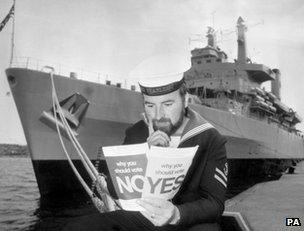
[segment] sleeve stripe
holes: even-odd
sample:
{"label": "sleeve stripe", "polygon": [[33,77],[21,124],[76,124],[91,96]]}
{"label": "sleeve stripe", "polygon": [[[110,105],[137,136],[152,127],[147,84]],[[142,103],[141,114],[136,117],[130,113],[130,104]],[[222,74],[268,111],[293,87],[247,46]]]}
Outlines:
{"label": "sleeve stripe", "polygon": [[216,172],[220,174],[227,183],[227,178],[225,174],[219,169],[216,167]]}
{"label": "sleeve stripe", "polygon": [[218,180],[223,186],[227,188],[227,184],[217,175],[215,174],[214,176],[216,180]]}

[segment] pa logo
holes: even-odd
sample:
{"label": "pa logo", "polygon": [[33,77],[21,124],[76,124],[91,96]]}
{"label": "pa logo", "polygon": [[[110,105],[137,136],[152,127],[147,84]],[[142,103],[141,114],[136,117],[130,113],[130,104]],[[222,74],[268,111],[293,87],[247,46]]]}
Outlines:
{"label": "pa logo", "polygon": [[301,223],[299,218],[286,218],[286,226],[301,226]]}

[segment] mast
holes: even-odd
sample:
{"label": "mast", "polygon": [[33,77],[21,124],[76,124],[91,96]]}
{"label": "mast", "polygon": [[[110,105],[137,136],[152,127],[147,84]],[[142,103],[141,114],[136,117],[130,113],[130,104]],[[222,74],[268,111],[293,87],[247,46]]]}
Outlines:
{"label": "mast", "polygon": [[238,63],[247,63],[247,55],[246,38],[245,33],[247,30],[247,28],[242,17],[239,17],[237,23],[237,30],[238,40],[237,38],[238,46],[238,60],[237,58]]}
{"label": "mast", "polygon": [[207,35],[206,36],[208,39],[208,46],[215,48],[217,48],[216,34],[214,29],[212,27],[208,27]]}
{"label": "mast", "polygon": [[12,29],[11,44],[11,53],[10,62],[9,66],[11,67],[13,62],[14,54],[15,38],[15,7],[16,3],[15,5],[15,0],[13,0],[13,7],[14,7],[12,15],[13,19],[12,25]]}

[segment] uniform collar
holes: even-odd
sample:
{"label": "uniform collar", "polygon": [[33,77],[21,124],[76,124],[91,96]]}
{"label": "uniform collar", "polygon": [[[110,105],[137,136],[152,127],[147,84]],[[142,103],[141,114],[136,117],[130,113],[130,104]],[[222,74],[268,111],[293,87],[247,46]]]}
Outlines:
{"label": "uniform collar", "polygon": [[214,128],[214,126],[209,123],[209,122],[196,112],[193,110],[189,108],[188,107],[188,112],[189,120],[186,125],[182,134],[180,142],[181,143],[187,140],[192,137],[197,135],[209,129]]}

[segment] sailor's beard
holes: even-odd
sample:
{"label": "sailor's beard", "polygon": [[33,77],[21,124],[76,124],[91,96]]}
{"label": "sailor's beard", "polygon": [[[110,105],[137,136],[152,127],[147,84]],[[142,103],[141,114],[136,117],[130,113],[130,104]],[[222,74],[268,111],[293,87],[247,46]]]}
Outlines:
{"label": "sailor's beard", "polygon": [[155,131],[159,130],[164,132],[169,136],[170,136],[176,132],[179,129],[183,122],[184,116],[184,110],[182,110],[182,111],[177,122],[174,125],[172,122],[170,118],[167,118],[163,117],[160,119],[159,120],[155,119],[152,120],[153,126],[154,131]]}

